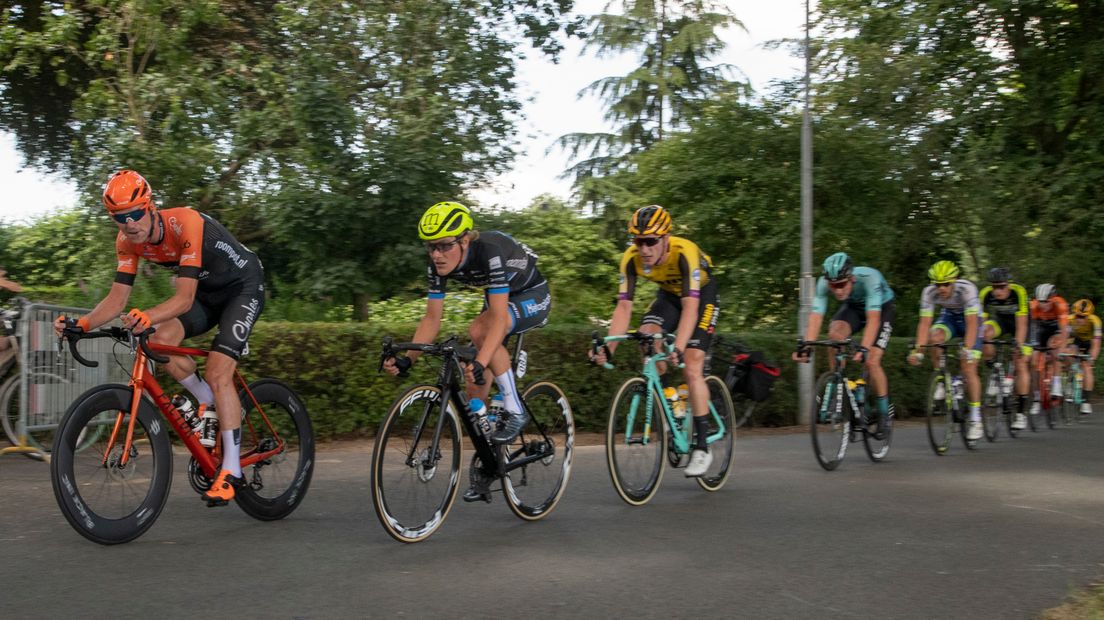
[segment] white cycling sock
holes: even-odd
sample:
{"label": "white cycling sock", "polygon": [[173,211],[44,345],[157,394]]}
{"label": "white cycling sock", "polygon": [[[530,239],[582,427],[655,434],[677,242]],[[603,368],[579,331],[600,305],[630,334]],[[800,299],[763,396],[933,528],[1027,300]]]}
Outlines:
{"label": "white cycling sock", "polygon": [[505,372],[495,377],[495,382],[503,399],[506,410],[512,413],[517,413],[522,411],[522,409],[517,392],[513,370],[510,369]]}
{"label": "white cycling sock", "polygon": [[201,403],[211,405],[215,402],[213,392],[210,387],[197,373],[194,373],[180,381],[180,384],[192,394]]}
{"label": "white cycling sock", "polygon": [[241,433],[240,428],[231,430],[221,430],[222,446],[222,451],[223,455],[221,468],[228,470],[236,477],[240,477],[242,474],[240,463],[240,439]]}

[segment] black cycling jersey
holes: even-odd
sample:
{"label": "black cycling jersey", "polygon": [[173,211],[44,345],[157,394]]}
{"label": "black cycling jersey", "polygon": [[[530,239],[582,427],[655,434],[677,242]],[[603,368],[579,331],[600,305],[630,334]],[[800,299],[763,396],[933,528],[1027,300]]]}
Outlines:
{"label": "black cycling jersey", "polygon": [[429,298],[444,298],[447,280],[454,280],[467,286],[485,287],[488,293],[514,293],[529,290],[546,282],[536,267],[538,256],[524,244],[501,232],[491,231],[482,233],[469,244],[466,258],[462,264],[446,276],[438,275],[434,264],[430,261],[427,271]]}

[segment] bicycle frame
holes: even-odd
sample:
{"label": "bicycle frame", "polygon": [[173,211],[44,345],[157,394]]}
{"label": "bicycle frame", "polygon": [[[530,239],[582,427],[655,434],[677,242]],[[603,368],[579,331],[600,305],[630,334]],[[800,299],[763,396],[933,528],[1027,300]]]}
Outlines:
{"label": "bicycle frame", "polygon": [[[861,410],[848,380],[844,373],[845,368],[851,353],[852,341],[849,339],[844,341],[799,341],[799,346],[823,346],[830,347],[836,350],[833,354],[834,364],[831,369],[838,385],[842,386],[849,400],[853,417],[859,418],[866,406],[865,398]],[[848,426],[848,433],[854,428],[851,424],[852,420],[848,418],[845,422]],[[862,379],[868,387],[868,394],[872,394],[864,372]],[[824,398],[821,402],[826,404],[830,399]],[[842,407],[842,401],[839,401],[838,407]],[[843,414],[840,410],[836,414]]]}
{"label": "bicycle frame", "polygon": [[[690,452],[690,442],[692,435],[692,411],[684,416],[680,426],[663,394],[663,388],[660,374],[657,367],[659,363],[667,361],[669,353],[674,349],[673,340],[662,333],[647,335],[635,333],[604,337],[603,342],[622,341],[632,339],[639,340],[645,352],[643,367],[641,373],[646,381],[644,420],[644,428],[639,440],[630,433],[626,433],[626,443],[638,442],[646,446],[650,442],[653,419],[653,396],[658,394],[662,412],[665,417],[672,436],[676,453],[685,454]],[[723,419],[717,413],[711,402],[709,402],[709,412],[719,431],[707,437],[707,443],[712,443],[724,437],[726,430]],[[635,397],[627,419],[626,429],[636,428],[636,418],[639,402]],[[666,351],[656,353],[653,349],[653,343],[658,340],[663,340]]]}
{"label": "bicycle frame", "polygon": [[938,360],[936,371],[943,375],[945,392],[944,397],[948,412],[961,413],[955,403],[953,385],[953,376],[947,364],[947,351],[962,346],[962,343],[953,343],[927,344],[920,348],[927,349],[937,349]]}
{"label": "bicycle frame", "polygon": [[[195,434],[153,376],[149,357],[143,347],[137,349],[129,383],[132,390],[129,421],[126,428],[119,464],[125,466],[130,458],[138,409],[143,394],[147,392],[207,477],[213,479],[217,475],[221,461],[218,448],[210,450],[201,445]],[[280,453],[284,448],[285,443],[271,423],[245,382],[239,371],[235,370],[235,382],[248,396],[277,441],[274,448],[263,452],[253,451],[241,455],[241,465],[243,469]],[[209,351],[194,348],[147,343],[149,351],[170,355],[205,357],[209,356]],[[116,416],[103,458],[103,465],[107,464],[110,456],[119,439],[119,435],[126,413],[120,410]],[[252,431],[253,423],[247,420],[248,426]]]}

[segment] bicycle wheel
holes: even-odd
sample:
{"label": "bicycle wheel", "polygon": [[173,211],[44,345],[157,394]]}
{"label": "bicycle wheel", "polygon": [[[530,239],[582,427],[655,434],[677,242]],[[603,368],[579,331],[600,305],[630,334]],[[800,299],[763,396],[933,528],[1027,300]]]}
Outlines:
{"label": "bicycle wheel", "polygon": [[723,422],[725,429],[724,435],[708,445],[713,459],[706,473],[696,479],[699,485],[704,489],[711,492],[719,490],[726,483],[734,458],[735,422],[735,414],[730,392],[720,378],[711,375],[706,377],[706,384],[709,389],[710,433],[716,433],[719,429],[718,421]]}
{"label": "bicycle wheel", "polygon": [[955,419],[953,408],[948,402],[953,398],[950,391],[951,387],[947,384],[943,373],[937,372],[933,374],[928,392],[927,401],[927,428],[930,444],[934,452],[938,455],[945,454],[950,445],[954,430]]}
{"label": "bicycle wheel", "polygon": [[[413,543],[428,539],[444,521],[456,498],[460,478],[462,450],[458,416],[451,402],[442,403],[440,387],[430,385],[419,385],[409,389],[396,399],[378,429],[374,444],[371,467],[371,489],[373,502],[378,518],[388,534],[400,542]],[[439,424],[440,428],[439,440],[434,446],[434,437]]]}
{"label": "bicycle wheel", "polygon": [[842,383],[834,371],[827,371],[820,376],[815,387],[815,397],[810,417],[811,421],[810,431],[815,455],[820,465],[827,471],[835,470],[844,458],[850,437],[852,413],[850,400]]}
{"label": "bicycle wheel", "polygon": [[[17,372],[6,380],[0,388],[0,422],[9,441],[14,445],[20,445],[19,426],[21,396],[20,373]],[[67,379],[57,374],[35,370],[29,383],[39,396],[38,404],[50,411],[57,412],[67,407],[69,403],[65,402],[66,392],[52,387],[70,383]],[[52,448],[57,429],[51,427],[26,431],[25,444],[38,449],[43,453],[48,453]],[[78,443],[78,451],[93,442],[96,438],[86,434]],[[40,454],[24,453],[28,457],[37,460],[42,460]]]}
{"label": "bicycle wheel", "polygon": [[998,437],[1002,413],[1005,408],[1005,398],[1002,391],[1002,371],[998,366],[987,371],[982,384],[982,414],[985,437],[989,442],[994,442]]}
{"label": "bicycle wheel", "polygon": [[21,444],[18,429],[19,418],[20,414],[18,397],[19,381],[19,373],[17,372],[7,378],[0,387],[0,425],[10,444],[17,446]]}
{"label": "bicycle wheel", "polygon": [[[1038,411],[1033,414],[1029,412],[1028,417],[1029,427],[1033,432],[1037,432],[1043,428],[1046,411],[1049,407],[1049,381],[1042,378],[1038,369],[1033,369],[1031,377],[1031,384],[1036,387],[1039,400],[1037,404],[1039,405]],[[1035,410],[1034,406],[1031,410]]]}
{"label": "bicycle wheel", "polygon": [[607,462],[610,476],[617,493],[626,502],[635,506],[643,505],[653,497],[659,486],[665,466],[667,445],[664,434],[662,395],[653,389],[649,389],[646,380],[634,376],[623,383],[613,399],[607,426],[606,443]]}
{"label": "bicycle wheel", "polygon": [[[124,543],[135,539],[150,528],[165,505],[171,484],[172,458],[168,424],[162,420],[156,408],[146,399],[140,399],[131,450],[126,465],[120,463],[130,416],[132,389],[121,385],[104,385],[88,391],[74,402],[63,417],[57,433],[51,463],[51,478],[55,497],[64,516],[77,532],[89,540],[105,545]],[[122,419],[115,445],[108,451],[112,428],[121,413]],[[95,441],[85,449],[77,450],[78,443],[84,437],[96,437]]]}
{"label": "bicycle wheel", "polygon": [[1071,373],[1066,373],[1063,378],[1063,392],[1064,396],[1061,403],[1061,416],[1063,424],[1068,425],[1072,424],[1077,416],[1077,410],[1079,406],[1080,394],[1075,391],[1075,381]]}
{"label": "bicycle wheel", "polygon": [[282,446],[277,454],[241,469],[245,484],[235,494],[236,503],[246,514],[263,521],[282,519],[293,512],[306,495],[313,474],[314,456],[314,442],[311,421],[304,405],[290,387],[274,379],[259,379],[248,386],[253,398],[243,389],[240,394],[243,408],[243,418],[241,434],[241,459],[246,459],[255,454],[270,452]]}
{"label": "bicycle wheel", "polygon": [[543,457],[508,472],[503,481],[503,492],[509,507],[519,518],[531,521],[541,519],[553,510],[562,496],[570,476],[573,459],[574,429],[572,412],[567,398],[559,387],[550,382],[542,381],[529,385],[521,395],[530,413],[530,421],[514,442],[504,447],[504,452],[511,461],[539,456]]}
{"label": "bicycle wheel", "polygon": [[[892,420],[895,419],[895,407],[891,402],[888,406],[889,418],[891,422],[888,428],[880,438],[876,437],[873,432],[863,432],[864,446],[870,460],[874,462],[880,462],[885,459],[888,454],[890,448],[892,437]],[[871,419],[877,419],[878,413],[869,414]],[[869,408],[870,404],[865,405]],[[878,430],[880,432],[880,424]]]}

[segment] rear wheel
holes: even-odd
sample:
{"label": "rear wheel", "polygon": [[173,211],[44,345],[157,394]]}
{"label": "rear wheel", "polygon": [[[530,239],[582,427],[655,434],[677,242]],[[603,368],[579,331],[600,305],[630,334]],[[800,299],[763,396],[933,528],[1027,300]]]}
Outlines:
{"label": "rear wheel", "polygon": [[944,455],[948,449],[954,432],[954,420],[951,389],[945,379],[945,375],[941,372],[935,372],[932,377],[929,387],[927,398],[927,428],[930,445],[937,455]]}
{"label": "rear wheel", "polygon": [[982,414],[985,436],[988,442],[993,442],[998,438],[1002,415],[1006,408],[1005,397],[1002,390],[1003,370],[998,365],[987,371],[982,386]]}
{"label": "rear wheel", "polygon": [[1064,397],[1062,401],[1061,412],[1062,421],[1065,425],[1069,425],[1073,423],[1077,416],[1080,400],[1080,392],[1079,388],[1075,386],[1075,381],[1072,368],[1063,378],[1063,391]]}
{"label": "rear wheel", "polygon": [[727,480],[734,459],[735,419],[734,407],[729,390],[720,378],[713,376],[708,376],[705,381],[709,389],[710,427],[710,434],[716,434],[724,425],[724,435],[708,444],[712,457],[712,462],[706,473],[696,479],[701,487],[708,491],[718,491]]}
{"label": "rear wheel", "polygon": [[827,371],[820,376],[815,387],[815,397],[810,417],[811,422],[810,431],[815,455],[819,464],[826,470],[830,471],[836,469],[844,458],[850,437],[852,415],[849,398],[839,377],[834,371]]}
{"label": "rear wheel", "polygon": [[614,488],[624,501],[635,506],[643,505],[650,500],[658,489],[665,465],[667,444],[664,435],[663,410],[663,396],[649,387],[645,380],[634,376],[621,385],[612,402],[607,427],[606,445],[607,463]]}
{"label": "rear wheel", "polygon": [[[168,426],[148,399],[139,399],[138,417],[135,421],[132,444],[125,465],[122,460],[130,413],[132,389],[121,385],[105,385],[93,389],[78,398],[64,415],[58,428],[51,461],[51,478],[56,500],[64,516],[77,532],[89,540],[105,545],[129,542],[149,529],[165,505],[171,484],[172,456]],[[108,450],[108,444],[117,421],[119,422],[114,444]],[[94,437],[90,444],[80,448],[86,437]]]}
{"label": "rear wheel", "polygon": [[[413,543],[427,539],[440,527],[454,503],[460,479],[462,451],[458,418],[451,402],[442,402],[441,391],[437,386],[421,385],[410,389],[398,397],[380,425],[374,443],[371,467],[371,486],[373,503],[379,520],[389,535],[402,542]],[[440,424],[439,440],[435,445],[434,436]]]}
{"label": "rear wheel", "polygon": [[[23,453],[28,457],[40,461],[43,454],[48,453],[52,448],[57,429],[52,425],[48,428],[35,428],[25,431],[25,437],[20,438],[21,396],[21,372],[15,371],[0,387],[0,424],[10,443],[17,445],[24,443],[28,446],[39,449],[42,453]],[[32,392],[32,402],[35,406],[31,408],[31,414],[35,419],[29,421],[31,426],[46,426],[46,423],[60,419],[56,416],[66,409],[69,403],[64,400],[73,396],[61,386],[71,382],[59,375],[39,370],[33,370],[28,384]],[[77,447],[78,451],[92,443],[96,438],[86,433],[78,442]],[[100,431],[94,428],[89,431]]]}
{"label": "rear wheel", "polygon": [[250,384],[248,393],[243,390],[240,395],[244,412],[241,433],[241,458],[243,462],[255,455],[273,453],[263,459],[242,468],[242,475],[246,484],[236,492],[235,499],[240,508],[252,517],[262,520],[276,520],[289,516],[304,498],[311,482],[314,462],[314,441],[311,422],[305,406],[289,386],[273,379],[261,379]]}
{"label": "rear wheel", "polygon": [[550,382],[542,381],[529,386],[523,393],[522,398],[530,414],[530,421],[513,443],[502,448],[509,461],[534,459],[526,465],[510,470],[503,480],[503,490],[508,506],[520,518],[531,521],[541,519],[553,510],[562,496],[570,476],[573,459],[574,437],[573,415],[567,398],[559,387]]}

